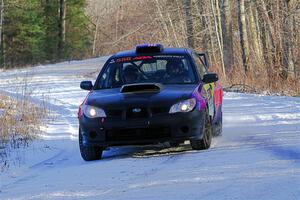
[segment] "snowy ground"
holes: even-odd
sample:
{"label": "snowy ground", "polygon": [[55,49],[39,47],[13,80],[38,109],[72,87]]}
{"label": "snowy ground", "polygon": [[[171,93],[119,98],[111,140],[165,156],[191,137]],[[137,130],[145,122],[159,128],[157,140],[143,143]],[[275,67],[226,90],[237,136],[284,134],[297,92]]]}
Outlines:
{"label": "snowy ground", "polygon": [[160,146],[114,148],[104,152],[104,159],[99,161],[85,162],[81,159],[78,148],[77,135],[78,126],[76,116],[78,106],[85,97],[86,92],[79,89],[80,80],[92,78],[95,71],[99,71],[105,58],[98,58],[85,61],[76,61],[25,69],[0,72],[0,90],[16,98],[20,97],[20,85],[25,82],[34,95],[31,101],[40,104],[44,98],[49,102],[47,105],[55,116],[54,120],[49,121],[41,140],[34,142],[30,147],[12,153],[12,158],[19,160],[18,164],[13,164],[4,172],[0,174],[0,199],[130,199],[252,199],[293,200],[300,199],[300,98],[265,96],[231,93],[224,94],[224,129],[222,137],[214,138],[212,148],[206,151],[192,151],[188,144],[177,148],[164,149]]}

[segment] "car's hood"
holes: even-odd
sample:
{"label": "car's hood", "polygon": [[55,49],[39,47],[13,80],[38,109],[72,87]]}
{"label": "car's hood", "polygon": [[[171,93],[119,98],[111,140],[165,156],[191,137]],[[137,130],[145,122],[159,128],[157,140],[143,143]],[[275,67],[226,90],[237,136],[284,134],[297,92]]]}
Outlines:
{"label": "car's hood", "polygon": [[87,104],[90,105],[102,108],[111,108],[109,109],[123,108],[137,106],[168,106],[172,105],[178,101],[190,98],[197,85],[164,85],[159,92],[148,92],[140,93],[142,92],[132,93],[120,93],[120,88],[108,89],[96,90],[91,92],[87,100]]}

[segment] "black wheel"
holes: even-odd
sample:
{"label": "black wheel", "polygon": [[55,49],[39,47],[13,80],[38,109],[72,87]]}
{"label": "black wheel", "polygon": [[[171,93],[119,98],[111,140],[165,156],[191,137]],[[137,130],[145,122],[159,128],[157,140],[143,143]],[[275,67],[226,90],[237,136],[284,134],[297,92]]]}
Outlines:
{"label": "black wheel", "polygon": [[172,147],[178,147],[180,144],[180,142],[172,141],[173,142],[169,142],[171,148]]}
{"label": "black wheel", "polygon": [[221,113],[221,118],[219,122],[217,123],[219,124],[215,124],[213,128],[213,136],[222,136],[222,111]]}
{"label": "black wheel", "polygon": [[82,158],[86,161],[98,160],[101,159],[102,155],[103,149],[99,147],[95,147],[85,146],[83,143],[83,137],[80,130],[79,131],[79,143],[80,151]]}
{"label": "black wheel", "polygon": [[204,120],[204,124],[205,124],[203,127],[204,134],[202,139],[198,140],[190,140],[190,142],[192,149],[197,150],[204,150],[209,148],[211,144],[212,138],[212,130],[211,121],[209,116],[207,112],[206,111],[206,116]]}

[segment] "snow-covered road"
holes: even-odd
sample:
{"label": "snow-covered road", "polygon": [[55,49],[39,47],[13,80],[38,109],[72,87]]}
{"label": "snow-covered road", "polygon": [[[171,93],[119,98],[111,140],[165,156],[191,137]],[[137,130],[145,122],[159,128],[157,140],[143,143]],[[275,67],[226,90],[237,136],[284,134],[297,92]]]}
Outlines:
{"label": "snow-covered road", "polygon": [[86,79],[94,79],[96,73],[101,67],[106,58],[99,58],[83,61],[76,61],[19,70],[0,72],[0,91],[17,98],[25,81],[33,94],[32,101],[38,104],[44,99],[48,101],[47,105],[55,116],[53,120],[49,121],[44,129],[45,133],[40,140],[33,143],[30,147],[18,151],[17,159],[21,161],[20,165],[13,165],[0,175],[0,199],[130,199],[246,199],[262,199],[295,200],[300,199],[300,98],[255,95],[232,93],[226,93],[224,97],[224,129],[222,137],[214,138],[212,147],[205,151],[194,151],[187,145],[183,145],[177,148],[165,148],[157,146],[114,148],[104,152],[104,157],[101,161],[84,162],[80,156],[77,143],[78,125],[76,115],[78,106],[85,97],[86,92],[79,89],[80,81]]}

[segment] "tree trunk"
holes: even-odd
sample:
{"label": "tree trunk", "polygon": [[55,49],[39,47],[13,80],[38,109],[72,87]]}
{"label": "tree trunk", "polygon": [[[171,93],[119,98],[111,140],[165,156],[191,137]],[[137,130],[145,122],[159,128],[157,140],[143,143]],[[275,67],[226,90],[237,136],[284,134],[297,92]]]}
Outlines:
{"label": "tree trunk", "polygon": [[194,48],[194,40],[193,27],[193,23],[191,7],[191,0],[184,0],[183,9],[184,7],[186,23],[187,37],[187,41],[188,47],[193,48]]}
{"label": "tree trunk", "polygon": [[256,8],[253,2],[250,2],[249,17],[249,21],[250,25],[252,42],[253,46],[252,45],[253,51],[253,53],[255,57],[256,62],[262,67],[263,65],[262,59],[263,60],[262,48],[261,44],[259,31],[257,25],[257,19],[255,15],[257,12]]}
{"label": "tree trunk", "polygon": [[284,12],[283,31],[283,37],[284,55],[283,53],[284,58],[283,58],[285,70],[287,71],[287,77],[291,78],[295,78],[295,66],[292,53],[293,44],[292,39],[293,41],[293,20],[292,16],[289,16],[290,12],[290,6],[291,0],[284,0]]}
{"label": "tree trunk", "polygon": [[170,34],[168,28],[168,26],[163,15],[163,13],[160,6],[160,2],[157,0],[156,0],[156,4],[160,18],[161,18],[162,25],[166,35],[166,39],[167,38],[169,45],[170,43],[169,38],[170,40]]}
{"label": "tree trunk", "polygon": [[247,75],[250,70],[249,63],[248,64],[249,58],[249,50],[247,32],[246,25],[245,6],[245,1],[243,0],[238,0],[238,20],[240,36],[240,40],[242,55],[242,59],[245,73],[246,73]]}
{"label": "tree trunk", "polygon": [[230,72],[232,70],[232,66],[234,62],[233,59],[234,59],[233,54],[233,40],[232,35],[233,37],[232,26],[232,21],[231,12],[230,0],[223,0],[222,7],[221,15],[223,42],[223,47],[224,63],[226,72]]}
{"label": "tree trunk", "polygon": [[93,42],[92,55],[95,56],[96,56],[96,45],[98,33],[99,27],[99,16],[97,16],[95,27],[94,37],[93,38]]}
{"label": "tree trunk", "polygon": [[[201,32],[202,30],[203,34],[201,34],[201,43],[202,47],[206,53],[208,51],[213,49],[213,47],[210,47],[209,44],[210,38],[209,29],[206,17],[204,16],[206,15],[205,10],[205,6],[202,1],[197,1],[197,2],[196,6],[199,17],[200,30]],[[209,52],[208,56],[209,58],[209,62],[212,63],[212,56]]]}
{"label": "tree trunk", "polygon": [[182,0],[175,0],[177,9],[177,12],[180,19],[179,20],[180,27],[179,29],[179,33],[181,33],[181,34],[177,36],[182,36],[180,37],[178,37],[180,42],[180,46],[185,46],[186,41],[185,37],[182,37],[183,36],[185,35],[183,34],[182,33],[185,33],[186,28],[184,20],[184,13],[183,13],[180,5],[181,5]]}
{"label": "tree trunk", "polygon": [[59,39],[58,48],[59,56],[57,56],[61,59],[64,58],[65,46],[65,42],[66,24],[66,7],[65,0],[60,0],[59,9]]}
{"label": "tree trunk", "polygon": [[274,48],[275,48],[274,33],[275,32],[268,13],[268,10],[264,1],[265,0],[260,0],[261,5],[258,5],[262,10],[263,15],[262,16],[263,19],[266,24],[266,28],[268,29],[268,33],[265,33],[269,35],[269,40],[271,43],[270,45]]}
{"label": "tree trunk", "polygon": [[180,47],[179,42],[177,37],[176,32],[174,25],[170,16],[170,13],[167,13],[167,15],[170,25],[172,29],[174,39],[175,39],[176,46],[179,47]]}
{"label": "tree trunk", "polygon": [[217,55],[217,47],[215,47],[214,36],[213,32],[214,33],[215,32],[214,29],[213,24],[211,19],[207,17],[209,34],[209,39],[211,47],[211,59],[213,60],[210,60],[210,63],[216,63],[218,60],[216,53]]}
{"label": "tree trunk", "polygon": [[[220,9],[219,0],[215,0],[214,5],[215,3],[215,15],[218,27],[218,32],[221,44],[221,49],[223,50],[223,41],[222,28],[222,24],[221,13]],[[221,52],[223,53],[223,51]]]}
{"label": "tree trunk", "polygon": [[222,38],[219,31],[219,20],[217,18],[216,13],[216,9],[217,11],[215,4],[213,0],[211,0],[211,9],[213,14],[214,22],[215,31],[217,36],[218,45],[220,54],[222,70],[224,78],[226,79],[225,65],[224,64],[223,49]]}
{"label": "tree trunk", "polygon": [[5,65],[4,52],[4,48],[3,33],[4,28],[3,27],[4,11],[4,0],[1,0],[1,5],[0,16],[1,14],[0,19],[0,67],[3,67]]}

